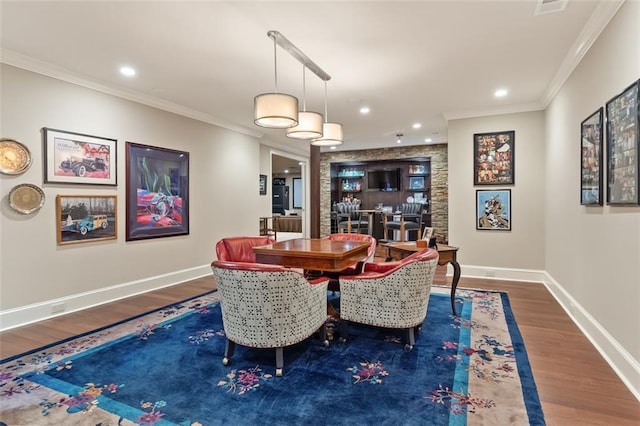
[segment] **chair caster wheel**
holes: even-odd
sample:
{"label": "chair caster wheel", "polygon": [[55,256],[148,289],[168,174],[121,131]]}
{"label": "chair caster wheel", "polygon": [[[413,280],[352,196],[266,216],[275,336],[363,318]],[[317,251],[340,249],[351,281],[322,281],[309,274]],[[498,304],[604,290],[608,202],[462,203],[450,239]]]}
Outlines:
{"label": "chair caster wheel", "polygon": [[408,352],[412,351],[413,347],[413,346],[409,344],[405,344],[404,346],[404,350],[407,352]]}
{"label": "chair caster wheel", "polygon": [[229,359],[225,357],[225,359],[224,357],[222,361],[223,365],[225,365],[226,366],[230,364],[230,360]]}
{"label": "chair caster wheel", "polygon": [[283,373],[283,372],[282,368],[277,368],[275,372],[276,377],[281,377]]}
{"label": "chair caster wheel", "polygon": [[340,337],[339,340],[339,342],[344,344],[345,342],[346,344],[346,338],[344,337]]}
{"label": "chair caster wheel", "polygon": [[329,344],[329,340],[324,340],[322,344],[323,344],[324,347],[328,347],[330,343]]}

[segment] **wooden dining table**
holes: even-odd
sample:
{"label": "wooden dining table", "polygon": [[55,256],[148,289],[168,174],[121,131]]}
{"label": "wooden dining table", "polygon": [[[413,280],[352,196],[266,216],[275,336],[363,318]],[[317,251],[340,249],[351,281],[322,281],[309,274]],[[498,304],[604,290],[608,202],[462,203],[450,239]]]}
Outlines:
{"label": "wooden dining table", "polygon": [[367,258],[369,243],[365,241],[357,241],[299,238],[253,247],[257,263],[275,264],[283,266],[308,270],[332,272],[338,272]]}

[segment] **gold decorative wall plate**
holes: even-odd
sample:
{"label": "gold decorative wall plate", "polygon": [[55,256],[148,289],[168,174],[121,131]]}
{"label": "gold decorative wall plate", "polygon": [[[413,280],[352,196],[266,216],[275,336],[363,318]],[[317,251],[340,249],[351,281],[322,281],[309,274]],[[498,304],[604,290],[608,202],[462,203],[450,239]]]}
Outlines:
{"label": "gold decorative wall plate", "polygon": [[40,209],[44,205],[45,199],[45,195],[41,188],[35,185],[29,184],[19,184],[12,188],[8,196],[9,206],[15,211],[21,214],[30,214]]}
{"label": "gold decorative wall plate", "polygon": [[0,139],[0,173],[13,175],[25,172],[31,166],[31,155],[29,149],[20,142],[10,139],[2,138],[4,139]]}

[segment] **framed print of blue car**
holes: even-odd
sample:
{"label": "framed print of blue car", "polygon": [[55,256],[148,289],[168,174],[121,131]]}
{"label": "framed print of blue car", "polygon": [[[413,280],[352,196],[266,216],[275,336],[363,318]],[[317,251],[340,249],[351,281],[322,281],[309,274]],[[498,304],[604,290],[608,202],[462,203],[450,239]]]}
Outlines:
{"label": "framed print of blue car", "polygon": [[117,154],[117,140],[78,133],[47,128],[43,128],[44,140],[44,165],[45,170],[44,183],[107,185],[115,186],[117,182],[117,172],[116,168]]}
{"label": "framed print of blue car", "polygon": [[58,195],[56,199],[56,211],[57,241],[59,245],[117,239],[117,200],[116,196],[70,195]]}
{"label": "framed print of blue car", "polygon": [[189,153],[181,151],[126,142],[126,192],[127,196],[126,209],[126,237],[127,241],[189,234]]}

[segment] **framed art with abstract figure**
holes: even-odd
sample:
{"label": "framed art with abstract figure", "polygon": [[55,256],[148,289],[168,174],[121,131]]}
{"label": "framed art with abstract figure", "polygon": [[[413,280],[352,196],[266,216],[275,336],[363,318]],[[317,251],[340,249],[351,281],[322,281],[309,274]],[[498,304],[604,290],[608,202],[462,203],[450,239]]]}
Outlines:
{"label": "framed art with abstract figure", "polygon": [[126,142],[126,183],[126,241],[163,237],[189,235],[189,153],[170,149],[150,146]]}
{"label": "framed art with abstract figure", "polygon": [[506,185],[515,183],[515,172],[514,168],[515,164],[515,131],[502,131],[497,132],[474,134],[474,185]]}
{"label": "framed art with abstract figure", "polygon": [[581,123],[581,205],[597,205],[602,206],[603,202],[602,194],[603,190],[603,108],[601,107]]}
{"label": "framed art with abstract figure", "polygon": [[117,140],[78,133],[53,129],[44,127],[43,131],[44,143],[44,183],[106,185],[117,186]]}
{"label": "framed art with abstract figure", "polygon": [[57,244],[61,245],[117,239],[117,197],[113,195],[57,195],[56,200],[56,214]]}
{"label": "framed art with abstract figure", "polygon": [[606,104],[607,134],[607,204],[614,205],[640,205],[639,193],[640,189],[640,179],[638,165],[640,161],[640,139],[639,135],[640,107],[640,79],[628,87],[621,93],[613,98]]}
{"label": "framed art with abstract figure", "polygon": [[476,190],[476,230],[483,230],[508,231],[512,230],[511,213],[511,189],[503,189],[501,190]]}

